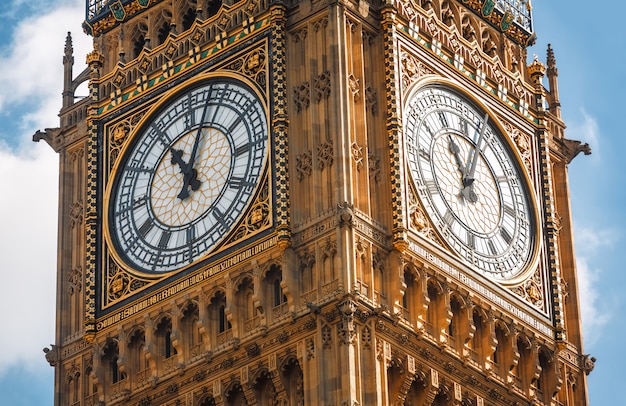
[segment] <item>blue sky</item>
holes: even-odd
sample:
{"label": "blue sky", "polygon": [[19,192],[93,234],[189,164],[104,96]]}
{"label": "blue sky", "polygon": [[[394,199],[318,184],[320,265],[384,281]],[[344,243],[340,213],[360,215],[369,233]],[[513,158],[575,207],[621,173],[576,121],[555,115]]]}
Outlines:
{"label": "blue sky", "polygon": [[[9,350],[0,352],[0,405],[53,405],[53,369],[47,365],[41,349],[54,341],[58,157],[45,143],[36,144],[29,141],[36,130],[57,126],[61,100],[63,47],[67,30],[73,33],[77,75],[84,66],[84,57],[90,49],[90,39],[83,34],[80,25],[84,17],[84,0],[1,0],[0,5],[0,160],[0,317],[0,347]],[[619,96],[626,87],[626,35],[618,19],[626,14],[626,2],[598,2],[595,7],[582,0],[534,0],[534,27],[538,35],[538,44],[529,49],[529,57],[535,54],[545,62],[547,44],[551,43],[556,54],[563,117],[568,127],[566,137],[590,143],[594,154],[575,158],[569,169],[573,214],[585,336],[585,351],[598,358],[595,369],[589,377],[591,405],[626,405],[626,392],[621,390],[626,351],[621,338],[626,334],[624,319],[626,274],[618,255],[626,248],[625,186],[621,180],[621,173],[626,173],[626,138],[623,133],[626,119]]]}

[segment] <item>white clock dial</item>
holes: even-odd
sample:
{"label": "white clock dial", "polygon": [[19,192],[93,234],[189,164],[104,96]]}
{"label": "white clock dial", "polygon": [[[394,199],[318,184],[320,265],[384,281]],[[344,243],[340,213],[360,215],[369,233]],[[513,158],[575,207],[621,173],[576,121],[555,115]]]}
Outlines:
{"label": "white clock dial", "polygon": [[174,271],[197,261],[219,244],[241,217],[252,199],[267,159],[268,126],[263,106],[253,91],[247,86],[237,81],[212,79],[178,93],[142,126],[135,136],[116,173],[110,197],[109,212],[110,233],[121,258],[136,270],[155,273]]}
{"label": "white clock dial", "polygon": [[442,86],[429,86],[420,89],[411,96],[405,111],[405,134],[408,166],[422,205],[441,236],[453,250],[483,273],[493,279],[504,281],[514,278],[524,271],[533,256],[536,242],[534,235],[536,224],[532,203],[529,199],[531,193],[519,166],[503,136],[478,107],[456,92]]}

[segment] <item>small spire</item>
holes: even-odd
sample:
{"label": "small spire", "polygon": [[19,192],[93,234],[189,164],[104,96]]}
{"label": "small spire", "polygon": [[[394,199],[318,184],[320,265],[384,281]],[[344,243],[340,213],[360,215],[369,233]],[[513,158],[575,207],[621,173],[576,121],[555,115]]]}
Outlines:
{"label": "small spire", "polygon": [[64,63],[68,62],[72,59],[73,53],[73,46],[72,41],[71,32],[68,32],[66,38],[64,52]]}
{"label": "small spire", "polygon": [[561,117],[560,108],[561,105],[559,100],[558,79],[558,70],[556,66],[556,59],[551,44],[548,44],[547,49],[547,73],[549,89],[549,104],[550,108],[557,117]]}
{"label": "small spire", "polygon": [[556,61],[553,50],[550,43],[549,45],[548,43],[547,50],[547,62],[548,70],[557,68],[556,67]]}

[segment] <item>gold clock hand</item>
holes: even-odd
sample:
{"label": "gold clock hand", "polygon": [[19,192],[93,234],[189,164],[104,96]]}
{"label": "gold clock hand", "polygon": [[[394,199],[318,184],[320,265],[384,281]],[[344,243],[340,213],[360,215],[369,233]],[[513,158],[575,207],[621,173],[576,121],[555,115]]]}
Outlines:
{"label": "gold clock hand", "polygon": [[466,175],[465,174],[465,168],[460,155],[460,149],[458,145],[453,139],[451,134],[448,134],[449,142],[449,149],[454,155],[455,159],[458,169],[461,173],[462,176]]}
{"label": "gold clock hand", "polygon": [[[206,121],[206,115],[209,103],[205,103],[200,124],[197,130],[189,162],[184,167],[179,163],[184,178],[183,181],[183,185],[181,191],[177,197],[182,200],[186,199],[189,195],[189,186],[194,191],[198,190],[201,184],[201,181],[197,179],[197,171],[194,167],[199,143],[202,135],[202,131],[204,128],[202,124]],[[183,163],[182,159],[179,160]]]}
{"label": "gold clock hand", "polygon": [[473,150],[473,154],[471,164],[463,178],[463,185],[464,187],[462,191],[463,196],[468,200],[474,204],[477,200],[477,196],[473,190],[473,186],[475,179],[474,177],[477,161],[481,151],[481,145],[484,134],[487,126],[488,114],[486,113],[484,118],[476,145]]}

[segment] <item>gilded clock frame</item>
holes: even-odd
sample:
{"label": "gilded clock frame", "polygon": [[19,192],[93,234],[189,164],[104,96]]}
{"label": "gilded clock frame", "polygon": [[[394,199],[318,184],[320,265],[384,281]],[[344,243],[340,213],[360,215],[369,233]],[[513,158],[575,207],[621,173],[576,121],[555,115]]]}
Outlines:
{"label": "gilded clock frame", "polygon": [[[414,82],[403,91],[403,111],[407,111],[405,107],[411,99],[411,95],[423,88],[431,86],[439,86],[455,93],[489,115],[489,123],[497,132],[508,151],[521,179],[524,183],[524,188],[529,194],[527,198],[529,215],[534,223],[534,230],[531,230],[533,243],[528,260],[524,268],[514,277],[504,280],[494,280],[487,277],[484,272],[457,253],[441,235],[440,231],[432,222],[419,198],[417,198],[419,209],[426,214],[428,221],[426,239],[443,246],[473,272],[483,278],[508,288],[517,286],[529,279],[537,269],[539,265],[542,247],[541,227],[542,223],[533,180],[516,144],[509,136],[498,116],[485,102],[459,84],[446,78],[427,74],[424,78]],[[407,196],[405,201],[417,200],[410,199],[409,192],[418,197],[417,188],[406,159],[403,164],[406,175]],[[407,228],[415,231],[415,227],[411,223],[411,209],[408,204],[405,208]],[[402,144],[406,145],[404,131],[402,137]]]}
{"label": "gilded clock frame", "polygon": [[[101,238],[96,279],[96,316],[100,318],[119,308],[134,302],[140,292],[142,296],[174,286],[181,280],[193,280],[194,275],[202,273],[203,277],[216,275],[222,261],[249,255],[251,246],[262,247],[276,243],[274,216],[275,208],[275,176],[271,169],[275,163],[273,151],[275,143],[271,112],[274,106],[270,84],[272,78],[269,54],[269,39],[265,35],[262,40],[238,52],[234,52],[213,65],[209,62],[192,72],[170,81],[163,87],[153,91],[149,97],[157,102],[149,106],[144,102],[139,102],[133,107],[131,102],[125,111],[121,108],[114,109],[103,118],[100,131],[104,138],[105,151],[101,153],[102,189],[105,197],[100,204],[103,221],[100,225]],[[268,127],[267,158],[258,184],[239,222],[233,225],[227,235],[207,255],[180,269],[160,274],[147,274],[134,270],[124,262],[114,248],[108,224],[110,197],[116,175],[125,156],[131,147],[133,139],[155,114],[179,91],[190,88],[206,79],[227,78],[243,82],[254,92],[264,109]],[[255,76],[251,76],[248,69],[257,65]]]}

